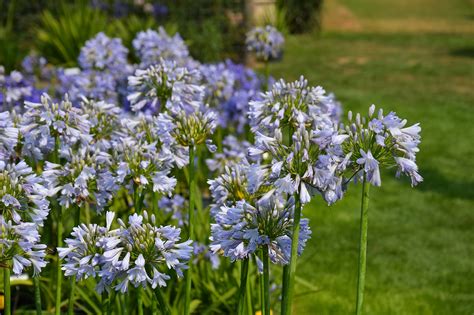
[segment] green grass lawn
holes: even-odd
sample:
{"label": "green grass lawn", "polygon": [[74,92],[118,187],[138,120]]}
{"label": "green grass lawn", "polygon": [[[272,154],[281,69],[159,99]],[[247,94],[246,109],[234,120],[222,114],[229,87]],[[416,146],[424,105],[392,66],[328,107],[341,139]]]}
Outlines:
{"label": "green grass lawn", "polygon": [[[371,33],[359,32],[345,33],[328,31],[320,35],[293,36],[288,38],[283,62],[272,64],[271,71],[274,76],[292,80],[303,74],[313,85],[321,85],[329,91],[333,91],[343,104],[345,112],[349,110],[366,112],[371,103],[387,111],[395,111],[411,123],[420,122],[422,127],[422,144],[418,159],[421,173],[426,180],[416,188],[411,188],[407,178],[396,179],[393,172],[384,172],[382,179],[382,188],[372,188],[369,215],[368,266],[365,305],[365,314],[474,314],[474,140],[474,39],[471,33]],[[304,213],[311,221],[313,236],[299,262],[298,276],[306,282],[297,283],[296,314],[351,314],[354,310],[358,253],[360,186],[352,185],[342,201],[330,208],[319,198],[305,208]],[[453,10],[462,18],[461,9],[468,2],[452,1]],[[368,16],[376,14],[366,6],[358,10]],[[438,14],[448,8],[445,3],[439,7]],[[437,5],[435,1],[420,1],[427,5]],[[363,0],[365,5],[375,1]],[[355,1],[346,1],[351,7]],[[379,4],[373,10],[382,10]]]}

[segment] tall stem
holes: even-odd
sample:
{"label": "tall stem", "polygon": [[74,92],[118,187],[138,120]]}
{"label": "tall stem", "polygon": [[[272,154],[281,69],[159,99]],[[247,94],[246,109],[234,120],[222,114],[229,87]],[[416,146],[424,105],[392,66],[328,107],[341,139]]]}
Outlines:
{"label": "tall stem", "polygon": [[10,277],[10,271],[9,267],[5,267],[7,268],[4,268],[4,314],[7,315],[11,315],[11,296]]}
{"label": "tall stem", "polygon": [[[55,313],[56,315],[60,315],[61,307],[61,293],[62,279],[62,275],[61,264],[59,254],[57,256],[56,275],[57,279],[56,280],[56,294],[55,309]],[[63,228],[62,221],[62,210],[61,206],[58,206],[57,209],[58,213],[57,228],[57,247],[61,247],[62,245],[62,232]]]}
{"label": "tall stem", "polygon": [[288,292],[290,273],[290,268],[289,264],[283,266],[282,281],[282,291],[281,310],[281,315],[288,314],[287,308],[288,304]]}
{"label": "tall stem", "polygon": [[270,315],[270,306],[269,275],[269,259],[268,246],[264,246],[262,258],[263,258],[263,271],[264,297],[264,301],[263,303],[265,306],[263,315]]}
{"label": "tall stem", "polygon": [[[260,286],[260,298],[261,314],[264,315],[266,314],[265,292],[265,279],[263,274],[259,276]],[[262,263],[264,259],[263,251],[265,250],[261,250],[262,254],[260,258],[262,259]]]}
{"label": "tall stem", "polygon": [[73,276],[70,281],[71,283],[70,293],[68,305],[68,315],[73,315],[74,313],[74,294],[76,283],[76,278],[77,277]]}
{"label": "tall stem", "polygon": [[244,314],[245,304],[245,296],[247,288],[247,286],[248,270],[250,257],[241,261],[241,275],[239,293],[238,298],[239,296],[238,303],[238,313],[239,315],[243,315]]}
{"label": "tall stem", "polygon": [[[74,302],[75,302],[74,298],[76,282],[76,276],[72,276],[70,280],[70,289],[68,307],[68,315],[73,315],[74,313]],[[74,219],[74,226],[78,226],[80,222],[81,208],[77,206],[76,207],[76,211]],[[89,211],[88,203],[86,201],[85,212]]]}
{"label": "tall stem", "polygon": [[105,291],[106,292],[102,293],[102,314],[110,314],[110,310],[111,296]]}
{"label": "tall stem", "polygon": [[[188,185],[189,193],[189,201],[188,224],[188,235],[189,239],[194,240],[194,196],[195,174],[195,167],[194,163],[195,155],[195,150],[194,146],[189,146],[189,163],[188,167],[189,173],[189,181]],[[186,278],[185,303],[185,307],[184,314],[186,315],[190,314],[191,293],[192,279],[192,270],[193,260],[189,259],[188,268]]]}
{"label": "tall stem", "polygon": [[300,227],[301,209],[300,195],[299,192],[300,186],[294,196],[295,198],[295,205],[293,227],[292,239],[291,248],[291,256],[289,264],[287,270],[284,270],[283,292],[282,303],[281,309],[282,309],[281,315],[291,314],[292,310],[292,302],[294,290],[294,282],[296,270],[297,259]]}
{"label": "tall stem", "polygon": [[265,62],[264,68],[265,80],[265,90],[268,91],[270,87],[269,86],[269,76],[270,78],[269,63],[267,59]]}
{"label": "tall stem", "polygon": [[137,297],[138,311],[138,315],[143,315],[143,299],[142,301],[143,288],[141,287],[139,287],[137,293]]}
{"label": "tall stem", "polygon": [[42,313],[41,297],[40,284],[40,280],[39,275],[37,276],[33,276],[34,289],[35,299],[35,303],[36,313],[37,315],[41,315]]}
{"label": "tall stem", "polygon": [[362,192],[361,207],[360,230],[359,260],[358,271],[358,278],[356,310],[357,315],[362,315],[365,281],[366,267],[367,243],[368,225],[368,214],[369,198],[370,182],[368,182],[364,174]]}
{"label": "tall stem", "polygon": [[134,184],[134,203],[135,213],[140,214],[141,212],[141,205],[140,200],[141,198],[140,193],[140,189],[138,185]]}
{"label": "tall stem", "polygon": [[[252,295],[251,288],[251,282],[247,280],[246,291],[246,300],[247,310],[246,314],[248,315],[252,315],[254,314],[253,307]],[[250,261],[249,263],[249,271],[250,269]],[[250,273],[250,272],[251,271],[247,272]]]}
{"label": "tall stem", "polygon": [[[282,291],[281,310],[281,314],[287,314],[287,309],[288,292],[290,273],[290,268],[289,264],[283,266],[282,281]],[[288,146],[292,146],[292,137],[294,132],[293,127],[290,123],[288,129]]]}
{"label": "tall stem", "polygon": [[162,314],[167,315],[171,314],[170,313],[170,311],[168,305],[165,300],[161,292],[161,288],[157,287],[154,291],[156,297],[161,310]]}

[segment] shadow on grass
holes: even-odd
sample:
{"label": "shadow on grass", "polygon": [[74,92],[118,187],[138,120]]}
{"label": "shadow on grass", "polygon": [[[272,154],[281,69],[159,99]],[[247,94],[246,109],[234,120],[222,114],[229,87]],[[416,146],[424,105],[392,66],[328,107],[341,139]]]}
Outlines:
{"label": "shadow on grass", "polygon": [[451,50],[450,50],[449,54],[453,56],[460,57],[474,58],[474,47],[461,47],[463,48],[459,48]]}
{"label": "shadow on grass", "polygon": [[474,181],[458,181],[454,178],[449,178],[439,172],[438,170],[429,168],[427,169],[421,169],[420,172],[424,178],[423,182],[419,185],[418,189],[422,191],[432,191],[441,194],[445,195],[452,198],[457,198],[469,200],[474,200]]}

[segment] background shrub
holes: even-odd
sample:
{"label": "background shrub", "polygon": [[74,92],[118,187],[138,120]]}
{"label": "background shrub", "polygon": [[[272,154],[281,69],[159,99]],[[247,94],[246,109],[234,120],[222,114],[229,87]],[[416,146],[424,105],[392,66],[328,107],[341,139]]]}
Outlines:
{"label": "background shrub", "polygon": [[278,10],[284,10],[286,23],[290,33],[300,33],[311,32],[312,30],[320,28],[320,18],[323,0],[277,0],[277,6]]}

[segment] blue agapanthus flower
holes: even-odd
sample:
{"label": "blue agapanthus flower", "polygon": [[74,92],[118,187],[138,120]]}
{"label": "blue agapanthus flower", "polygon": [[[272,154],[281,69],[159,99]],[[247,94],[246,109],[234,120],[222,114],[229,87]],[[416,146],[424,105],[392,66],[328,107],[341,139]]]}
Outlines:
{"label": "blue agapanthus flower", "polygon": [[50,194],[48,189],[43,186],[43,179],[35,174],[32,169],[23,161],[16,163],[10,163],[0,160],[0,205],[0,263],[7,264],[13,261],[13,272],[18,275],[22,273],[24,268],[32,266],[35,275],[39,274],[40,270],[48,263],[45,261],[46,251],[45,253],[46,245],[41,244],[38,230],[49,213],[49,202],[47,198]]}
{"label": "blue agapanthus flower", "polygon": [[40,90],[35,88],[32,81],[24,77],[21,72],[14,70],[8,76],[5,72],[4,67],[0,65],[0,111],[10,109],[16,106],[21,112],[23,102],[28,101],[34,102],[39,100],[40,96],[43,92]]}
{"label": "blue agapanthus flower", "polygon": [[176,112],[183,110],[189,113],[198,110],[203,103],[204,93],[204,87],[200,85],[201,74],[196,70],[190,70],[185,67],[180,67],[176,62],[160,59],[159,63],[150,66],[144,70],[140,69],[136,70],[133,76],[128,77],[128,81],[130,93],[127,98],[130,102],[131,106],[134,111],[143,111],[154,114],[166,109]]}
{"label": "blue agapanthus flower", "polygon": [[[38,80],[46,81],[50,81],[54,73],[54,68],[48,64],[48,62],[46,58],[37,54],[32,52],[23,59],[21,64],[22,66],[23,72],[26,76],[28,81],[35,84]],[[44,82],[41,83],[44,84]]]}
{"label": "blue agapanthus flower", "polygon": [[[278,193],[292,194],[298,193],[300,200],[303,204],[309,202],[312,195],[319,192],[330,205],[342,197],[344,189],[343,173],[347,166],[350,152],[344,153],[340,144],[349,136],[338,133],[339,112],[338,104],[333,97],[328,97],[322,87],[310,87],[302,76],[298,81],[287,83],[281,80],[274,84],[271,90],[263,94],[261,100],[251,101],[249,113],[252,129],[255,133],[255,145],[249,149],[249,154],[256,158],[268,158],[270,165],[263,166]],[[288,140],[283,138],[284,129],[289,131]]]}
{"label": "blue agapanthus flower", "polygon": [[[270,198],[253,206],[244,201],[240,201],[232,206],[222,206],[219,212],[214,217],[215,223],[211,224],[211,243],[210,248],[215,253],[219,253],[227,257],[232,261],[240,259],[246,259],[260,250],[264,250],[268,249],[269,256],[271,261],[276,264],[287,264],[291,256],[291,237],[293,229],[293,222],[292,215],[293,207],[291,199],[286,205],[277,198]],[[310,237],[311,233],[308,220],[303,218],[300,222],[300,230],[298,248],[298,254],[301,255],[307,241]]]}
{"label": "blue agapanthus flower", "polygon": [[4,264],[13,263],[12,269],[14,274],[18,275],[22,274],[23,270],[29,267],[33,267],[33,273],[35,277],[41,272],[42,268],[46,266],[47,262],[45,258],[47,245],[41,243],[37,224],[30,222],[12,222],[12,220],[6,220],[5,216],[0,214],[0,262]]}
{"label": "blue agapanthus flower", "polygon": [[241,65],[235,64],[228,60],[225,62],[214,64],[205,64],[201,65],[200,70],[202,74],[203,82],[205,89],[205,102],[215,109],[218,114],[218,122],[220,126],[242,133],[248,123],[248,104],[250,100],[257,99],[263,85],[255,72]]}
{"label": "blue agapanthus flower", "polygon": [[92,137],[89,133],[91,127],[87,116],[81,108],[74,107],[67,96],[61,102],[54,102],[48,95],[43,94],[39,103],[25,102],[26,111],[22,117],[20,130],[23,140],[22,154],[36,160],[42,160],[45,154],[49,154],[54,151],[56,145],[59,144],[59,151],[61,155],[68,156],[70,152],[70,148],[80,143],[86,145],[91,142]]}
{"label": "blue agapanthus flower", "polygon": [[353,118],[352,112],[349,112],[349,118],[350,124],[343,129],[348,139],[343,144],[344,151],[352,153],[350,161],[350,169],[361,177],[364,173],[368,181],[375,186],[380,186],[381,182],[380,167],[398,167],[397,176],[403,173],[410,177],[412,186],[414,186],[423,181],[422,177],[418,172],[418,167],[416,163],[416,156],[419,151],[419,145],[421,141],[421,128],[418,123],[406,128],[407,121],[397,116],[394,112],[384,115],[382,109],[375,115],[375,104],[369,108],[368,116],[363,119],[359,113]]}
{"label": "blue agapanthus flower", "polygon": [[19,129],[15,125],[12,119],[10,112],[0,112],[0,164],[5,163],[10,157],[14,155],[14,150],[16,145],[18,141]]}
{"label": "blue agapanthus flower", "polygon": [[32,222],[41,226],[49,213],[49,202],[47,198],[51,193],[43,184],[44,180],[42,177],[36,176],[31,167],[28,166],[24,160],[17,163],[6,163],[0,160],[0,187],[3,187],[0,191],[0,212],[7,221],[12,220],[16,223],[25,222]]}
{"label": "blue agapanthus flower", "polygon": [[247,49],[250,51],[255,53],[258,59],[266,61],[279,58],[281,56],[284,43],[284,37],[275,27],[268,25],[264,27],[256,27],[251,30],[247,33],[246,41]]}
{"label": "blue agapanthus flower", "polygon": [[339,122],[340,104],[334,100],[334,96],[328,96],[323,88],[319,86],[314,87],[309,86],[308,82],[303,76],[299,80],[292,82],[286,82],[282,79],[276,82],[269,91],[262,94],[260,99],[250,102],[249,114],[251,127],[254,132],[260,132],[266,135],[272,135],[275,130],[288,126],[295,129],[302,125],[308,126],[317,125],[321,128],[327,127],[331,130],[333,122]]}
{"label": "blue agapanthus flower", "polygon": [[85,204],[89,204],[93,206],[97,212],[101,212],[114,195],[118,190],[119,186],[116,182],[110,167],[112,164],[112,158],[107,152],[93,152],[86,147],[82,147],[73,153],[71,152],[69,159],[64,165],[46,162],[43,173],[44,178],[52,195],[54,194],[60,205],[70,209],[73,205],[80,207]]}
{"label": "blue agapanthus flower", "polygon": [[119,96],[118,93],[118,81],[115,75],[116,73],[91,69],[81,70],[77,68],[72,68],[68,69],[58,69],[57,73],[57,77],[60,83],[59,87],[57,92],[62,95],[67,93],[73,102],[79,102],[82,98],[86,98],[99,101],[113,102],[117,102]]}
{"label": "blue agapanthus flower", "polygon": [[179,34],[172,36],[168,35],[163,27],[159,27],[158,31],[150,30],[139,32],[132,43],[136,54],[141,62],[140,67],[147,67],[154,64],[159,63],[161,59],[173,61],[181,66],[185,66],[190,60],[189,52],[185,43]]}
{"label": "blue agapanthus flower", "polygon": [[82,69],[90,69],[102,71],[108,70],[113,76],[120,76],[126,73],[129,68],[127,58],[128,50],[122,43],[121,38],[110,38],[100,31],[94,38],[88,40],[82,48],[78,60],[79,64]]}
{"label": "blue agapanthus flower", "polygon": [[99,292],[114,289],[121,292],[127,292],[129,285],[146,287],[148,284],[153,288],[166,286],[166,281],[170,279],[169,271],[173,270],[181,278],[193,251],[192,240],[180,242],[180,229],[170,226],[156,227],[154,215],[148,216],[146,211],[141,215],[134,214],[129,217],[127,224],[119,219],[119,229],[111,229],[114,213],[109,211],[106,215],[106,226],[102,227],[94,224],[85,225],[83,224],[73,229],[72,237],[65,240],[67,247],[58,248],[60,257],[65,260],[63,267],[66,276],[76,276],[76,281],[89,277],[99,277],[99,282],[96,288]]}

